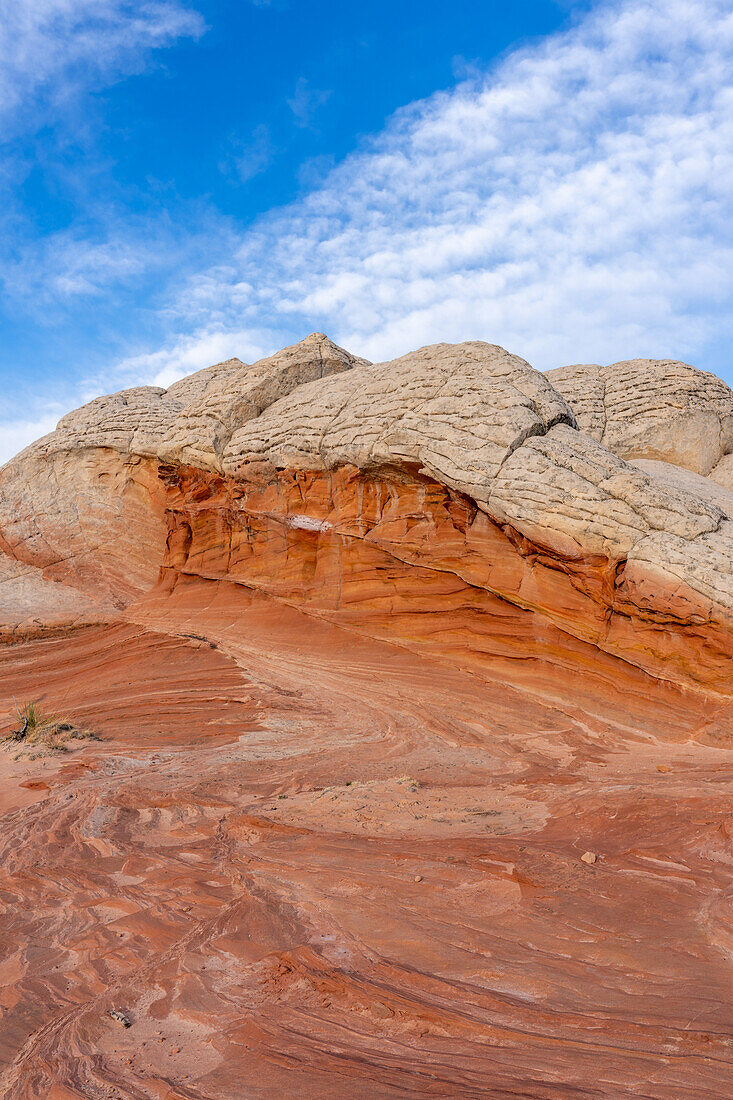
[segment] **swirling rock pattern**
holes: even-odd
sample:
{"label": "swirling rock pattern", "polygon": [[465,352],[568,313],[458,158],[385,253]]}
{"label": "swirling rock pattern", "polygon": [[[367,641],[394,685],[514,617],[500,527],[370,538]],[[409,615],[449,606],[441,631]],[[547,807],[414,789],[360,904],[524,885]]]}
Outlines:
{"label": "swirling rock pattern", "polygon": [[642,1097],[716,1100],[733,1092],[731,827],[733,511],[724,476],[730,452],[731,395],[723,383],[682,364],[645,362],[540,373],[492,344],[437,345],[386,364],[369,364],[316,335],[251,367],[232,359],[163,390],[145,388],[93,401],[0,471],[0,707],[8,730],[18,701],[32,698],[99,734],[61,757],[0,748],[0,1094],[12,1100],[89,1098],[396,1097]]}

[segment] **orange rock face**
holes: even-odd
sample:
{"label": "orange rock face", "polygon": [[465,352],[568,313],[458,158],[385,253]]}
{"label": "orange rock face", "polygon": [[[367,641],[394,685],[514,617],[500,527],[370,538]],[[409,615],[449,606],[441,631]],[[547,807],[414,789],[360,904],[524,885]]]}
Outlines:
{"label": "orange rock face", "polygon": [[[169,531],[164,568],[209,579],[234,580],[369,636],[390,640],[476,670],[500,660],[508,681],[514,682],[518,662],[565,668],[608,667],[610,678],[618,674],[616,662],[604,662],[599,650],[667,679],[712,687],[725,694],[732,692],[730,630],[709,618],[691,593],[666,591],[648,577],[628,578],[625,565],[601,556],[573,559],[531,542],[508,525],[500,526],[466,498],[432,481],[400,473],[367,475],[350,466],[327,474],[293,470],[279,471],[257,482],[233,481],[189,468],[163,469],[161,476],[168,486]],[[551,690],[552,674],[544,677],[545,688]],[[527,683],[526,666],[518,679]]]}
{"label": "orange rock face", "polygon": [[[0,726],[14,729],[17,706],[28,700],[98,735],[53,754],[14,741],[0,744],[0,1094],[9,1100],[318,1098],[463,1097],[718,1099],[733,1094],[733,887],[731,634],[726,573],[730,520],[715,500],[674,492],[578,433],[563,400],[516,358],[467,345],[471,382],[485,416],[492,370],[500,372],[493,439],[479,447],[411,452],[416,410],[433,401],[426,428],[460,413],[418,357],[420,398],[379,439],[332,426],[371,386],[401,400],[390,375],[316,337],[252,369],[257,401],[245,366],[234,360],[168,391],[146,390],[105,399],[0,473]],[[155,454],[156,416],[173,426]],[[443,345],[427,361],[452,362]]]}

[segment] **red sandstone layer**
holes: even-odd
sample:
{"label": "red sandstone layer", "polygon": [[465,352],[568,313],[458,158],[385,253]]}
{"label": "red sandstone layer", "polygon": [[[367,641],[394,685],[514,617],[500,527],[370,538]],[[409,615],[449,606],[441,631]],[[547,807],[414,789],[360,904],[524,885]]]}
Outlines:
{"label": "red sandstone layer", "polygon": [[506,676],[513,681],[515,664],[538,660],[565,669],[606,668],[607,678],[615,673],[616,663],[599,660],[598,649],[666,679],[707,687],[728,695],[733,688],[730,672],[733,643],[728,623],[716,622],[696,595],[680,586],[672,589],[637,567],[627,570],[625,561],[564,557],[495,522],[468,499],[432,481],[400,471],[364,473],[348,466],[327,474],[304,471],[266,471],[261,481],[227,480],[192,468],[162,467],[161,477],[168,485],[167,509],[169,529],[165,568],[207,578],[237,581],[369,636],[395,641],[478,671],[487,660],[503,659]]}
{"label": "red sandstone layer", "polygon": [[[732,710],[616,662],[617,688],[601,717],[574,700],[572,710],[504,682],[505,661],[483,658],[481,679],[384,643],[356,637],[237,586],[185,579],[130,608],[132,623],[9,648],[0,667],[0,705],[9,714],[13,695],[43,683],[44,700],[95,726],[105,739],[62,759],[3,761],[0,895],[3,904],[2,1093],[8,1100],[110,1096],[235,1100],[246,1097],[623,1097],[718,1099],[733,1089],[733,1033],[730,1026],[731,846],[728,749]],[[106,1013],[123,1010],[133,1025],[124,1031]],[[567,673],[563,691],[573,700],[574,674]],[[587,849],[599,855],[593,866],[579,860]]]}

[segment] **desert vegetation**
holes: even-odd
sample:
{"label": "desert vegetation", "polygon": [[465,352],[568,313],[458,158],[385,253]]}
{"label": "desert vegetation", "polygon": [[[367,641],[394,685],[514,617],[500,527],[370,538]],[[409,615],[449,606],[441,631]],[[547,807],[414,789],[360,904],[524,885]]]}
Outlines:
{"label": "desert vegetation", "polygon": [[91,730],[79,727],[67,718],[51,713],[47,713],[33,700],[18,706],[16,727],[2,739],[2,743],[6,746],[27,750],[37,755],[69,751],[69,741],[99,740]]}

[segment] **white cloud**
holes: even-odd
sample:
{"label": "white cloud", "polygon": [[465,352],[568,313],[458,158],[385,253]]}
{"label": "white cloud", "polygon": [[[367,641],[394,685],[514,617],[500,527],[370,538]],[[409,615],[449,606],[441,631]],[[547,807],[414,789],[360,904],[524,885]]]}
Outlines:
{"label": "white cloud", "polygon": [[[509,56],[497,69],[400,110],[380,134],[326,174],[313,172],[310,193],[237,234],[226,219],[191,217],[192,231],[117,218],[105,237],[60,233],[37,250],[25,250],[13,272],[14,294],[30,299],[87,297],[103,305],[120,284],[154,275],[165,301],[146,301],[148,326],[154,317],[168,338],[138,349],[82,385],[80,400],[110,389],[151,381],[164,386],[194,370],[235,355],[249,362],[317,329],[374,360],[392,357],[425,343],[476,338],[502,343],[542,369],[579,360],[608,362],[633,356],[680,357],[733,378],[722,346],[733,319],[733,8],[729,0],[608,0],[569,31]],[[1,425],[0,455],[47,429],[43,423]],[[27,8],[71,13],[95,7],[88,0],[48,1]],[[135,9],[156,17],[160,35],[178,7],[150,4]],[[98,0],[102,11],[128,15],[132,7],[119,0]],[[109,55],[121,66],[127,55],[112,44]],[[41,63],[42,80],[57,65],[52,59]]]}
{"label": "white cloud", "polygon": [[[198,37],[205,28],[201,16],[181,0],[0,0],[0,283],[5,301],[28,313],[53,305],[62,308],[69,299],[93,296],[161,266],[175,261],[185,249],[161,247],[174,241],[174,234],[160,210],[137,216],[116,209],[110,195],[117,194],[113,186],[100,190],[99,166],[90,137],[94,112],[82,95],[145,67],[152,50],[169,46],[182,37]],[[54,184],[67,177],[58,190],[75,203],[84,202],[84,213],[64,229],[43,233],[38,226],[40,211],[26,207],[21,186],[36,165],[44,174],[54,162],[54,152],[63,166]],[[45,127],[61,133],[58,139],[47,136],[35,145],[32,137]],[[64,162],[69,138],[78,155],[71,169]]]}
{"label": "white cloud", "polygon": [[[278,350],[277,337],[268,331],[218,329],[213,327],[208,330],[199,331],[195,336],[182,338],[167,348],[154,352],[129,357],[119,364],[117,369],[118,377],[126,379],[126,385],[135,385],[143,382],[166,388],[178,380],[200,369],[231,358],[239,358],[244,362],[252,362]],[[94,396],[105,391],[103,383],[100,379],[95,388]]]}
{"label": "white cloud", "polygon": [[61,108],[79,88],[109,81],[122,73],[138,71],[145,63],[146,51],[168,45],[182,36],[197,36],[205,29],[200,14],[174,0],[10,0],[0,0],[0,132],[7,129],[16,114],[26,117],[41,104],[46,108]]}
{"label": "white cloud", "polygon": [[[184,0],[0,0],[0,284],[6,314],[13,321],[22,313],[35,314],[40,327],[69,300],[95,298],[162,265],[166,245],[169,259],[185,255],[191,265],[191,248],[179,246],[165,217],[125,218],[108,203],[95,202],[85,225],[77,224],[43,236],[24,206],[21,185],[36,162],[37,151],[32,139],[42,128],[59,129],[61,145],[71,134],[76,145],[89,144],[90,112],[84,93],[106,86],[123,76],[144,70],[153,50],[169,46],[183,37],[197,37],[206,29],[200,15]],[[76,403],[74,381],[57,375],[51,382],[55,398],[46,400],[36,380],[32,397],[23,387],[22,366],[9,368],[3,388],[3,418],[0,422],[0,464],[36,438],[52,430],[60,416]],[[74,184],[94,167],[82,157],[74,169]],[[41,151],[54,144],[51,137],[38,144]]]}
{"label": "white cloud", "polygon": [[544,368],[570,361],[676,355],[706,365],[706,352],[733,319],[733,11],[729,0],[628,0],[603,4],[570,31],[508,57],[496,71],[398,111],[383,133],[343,162],[303,199],[266,217],[241,236],[239,248],[227,265],[194,274],[173,305],[176,332],[163,356],[175,362],[176,348],[204,346],[210,333],[238,335],[244,344],[282,343],[318,328],[370,358],[386,358],[431,341],[479,338],[502,343]]}
{"label": "white cloud", "polygon": [[226,162],[222,164],[222,170],[234,170],[241,181],[246,182],[263,172],[269,167],[273,158],[275,151],[269,128],[266,124],[258,124],[253,131],[248,141],[232,141],[232,146]]}
{"label": "white cloud", "polygon": [[47,310],[77,296],[87,298],[101,295],[112,285],[118,285],[141,274],[153,266],[156,257],[154,241],[141,238],[137,240],[128,234],[103,240],[89,240],[70,231],[62,231],[18,248],[18,259],[13,263],[7,262],[0,271],[0,279],[8,296],[23,302],[31,301],[36,309]]}
{"label": "white cloud", "polygon": [[54,430],[59,419],[68,409],[43,413],[36,418],[21,420],[0,420],[0,467],[6,462],[29,444]]}
{"label": "white cloud", "polygon": [[188,270],[209,260],[213,254],[232,245],[231,231],[226,221],[215,212],[198,204],[188,208],[188,216],[196,222],[196,232],[182,233],[164,209],[148,209],[143,215],[132,215],[110,203],[102,208],[93,234],[73,225],[44,236],[14,242],[10,257],[0,263],[0,283],[5,303],[39,321],[62,314],[66,308],[94,300],[96,306],[108,306],[123,289],[139,291],[156,279],[168,284],[177,268]]}
{"label": "white cloud", "polygon": [[303,127],[311,126],[318,111],[331,97],[331,90],[320,90],[311,88],[306,78],[300,77],[297,82],[295,90],[292,97],[286,100],[294,116],[297,125]]}

